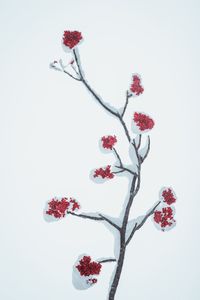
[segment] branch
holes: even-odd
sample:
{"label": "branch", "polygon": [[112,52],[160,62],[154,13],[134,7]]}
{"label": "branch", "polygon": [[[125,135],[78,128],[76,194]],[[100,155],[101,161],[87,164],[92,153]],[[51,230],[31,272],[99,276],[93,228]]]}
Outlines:
{"label": "branch", "polygon": [[127,89],[126,96],[126,101],[124,106],[123,111],[121,115],[122,119],[124,115],[125,114],[126,108],[127,108],[129,99],[132,95],[129,95],[129,93]]}
{"label": "branch", "polygon": [[114,262],[116,262],[116,259],[107,259],[98,261],[100,263]]}
{"label": "branch", "polygon": [[144,156],[145,157],[141,157],[141,162],[143,162],[146,158],[147,157],[150,150],[150,136],[148,136],[148,143],[147,150]]}
{"label": "branch", "polygon": [[[121,169],[120,173],[126,171],[132,174],[133,175],[137,174],[135,173],[129,169],[123,166],[114,166],[117,168]],[[117,172],[112,172],[115,173]],[[119,173],[119,172],[118,171],[118,173]]]}
{"label": "branch", "polygon": [[106,105],[96,93],[90,86],[85,79],[82,69],[79,56],[77,51],[75,48],[73,51],[75,60],[79,71],[80,79],[88,90],[91,93],[101,106],[113,115],[117,117],[118,117],[118,113],[114,111]]}
{"label": "branch", "polygon": [[138,150],[140,148],[142,135],[140,133],[139,135],[139,139],[137,147]]}
{"label": "branch", "polygon": [[54,70],[63,72],[69,76],[70,77],[74,79],[74,80],[81,81],[81,79],[79,78],[74,77],[72,74],[66,71],[61,59],[59,61],[60,68],[59,68],[54,64],[58,64],[58,62],[56,62],[50,63],[50,68],[53,68]]}
{"label": "branch", "polygon": [[137,229],[137,223],[135,223],[135,225],[132,230],[130,235],[126,242],[126,247],[128,245],[132,238],[134,234]]}
{"label": "branch", "polygon": [[116,149],[113,147],[113,150],[114,152],[117,157],[117,158],[119,161],[121,168],[123,166],[122,161]]}
{"label": "branch", "polygon": [[114,227],[118,230],[120,231],[120,227],[109,219],[104,216],[100,214],[99,215],[100,217]]}
{"label": "branch", "polygon": [[147,213],[139,225],[138,223],[138,225],[136,229],[137,230],[139,230],[145,223],[149,217],[153,214],[155,210],[161,202],[160,200],[150,211],[151,212]]}
{"label": "branch", "polygon": [[68,212],[66,213],[74,216],[83,218],[88,219],[94,220],[97,221],[103,221],[104,220],[103,217],[89,216],[91,215],[81,214],[77,214],[72,212]]}

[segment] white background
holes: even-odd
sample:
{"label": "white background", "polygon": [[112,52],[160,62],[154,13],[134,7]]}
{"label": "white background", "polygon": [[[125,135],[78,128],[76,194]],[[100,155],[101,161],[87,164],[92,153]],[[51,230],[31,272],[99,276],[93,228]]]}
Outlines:
{"label": "white background", "polygon": [[150,221],[137,233],[128,250],[116,300],[147,299],[196,300],[200,298],[199,277],[199,255],[200,251],[199,236],[199,141],[199,75],[200,59],[199,27],[200,7],[199,1],[158,0],[94,1],[46,1],[4,1],[0,1],[1,90],[0,129],[1,133],[0,162],[1,197],[0,298],[4,300],[23,300],[106,299],[110,279],[114,265],[105,265],[97,286],[86,291],[76,291],[72,285],[71,272],[74,262],[81,253],[89,253],[94,259],[105,256],[113,256],[113,236],[102,224],[69,217],[57,223],[45,223],[42,215],[45,202],[52,196],[74,196],[82,205],[82,211],[101,212],[118,217],[127,191],[127,180],[119,177],[99,186],[89,180],[90,169],[114,162],[113,156],[100,153],[98,146],[99,138],[107,134],[116,134],[119,140],[119,150],[124,160],[128,162],[128,154],[123,131],[115,119],[104,112],[80,83],[72,80],[63,74],[49,69],[49,63],[55,59],[66,58],[60,45],[63,30],[81,30],[85,41],[80,47],[82,62],[89,82],[109,103],[118,108],[123,107],[126,90],[130,83],[131,73],[137,72],[142,75],[145,93],[131,102],[125,118],[129,128],[134,110],[145,111],[154,117],[156,125],[151,134],[151,152],[143,167],[141,189],[136,200],[132,214],[135,218],[149,209],[158,198],[159,189],[164,185],[172,185],[178,196],[176,208],[177,225],[174,230],[164,233],[158,231]]}

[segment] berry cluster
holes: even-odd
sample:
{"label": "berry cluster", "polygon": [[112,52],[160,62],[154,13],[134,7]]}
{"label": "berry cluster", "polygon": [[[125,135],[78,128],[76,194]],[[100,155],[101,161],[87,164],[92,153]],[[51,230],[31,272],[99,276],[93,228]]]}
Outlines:
{"label": "berry cluster", "polygon": [[133,119],[135,124],[139,129],[141,131],[151,130],[154,127],[154,123],[153,119],[149,117],[149,116],[142,113],[135,112],[134,114],[134,118]]}
{"label": "berry cluster", "polygon": [[112,150],[117,141],[115,134],[114,136],[109,135],[107,136],[103,136],[101,139],[103,148]]}
{"label": "berry cluster", "polygon": [[161,200],[169,205],[171,205],[171,204],[176,202],[176,197],[174,191],[173,192],[172,188],[164,188],[161,193]]}
{"label": "berry cluster", "polygon": [[[82,256],[84,257],[80,260],[78,265],[76,265],[76,267],[79,272],[81,276],[88,276],[99,275],[102,267],[101,263],[93,261],[91,261],[91,257],[89,256]],[[92,277],[87,280],[87,284],[91,284],[90,285],[97,283],[97,279]]]}
{"label": "berry cluster", "polygon": [[64,45],[72,50],[82,39],[82,35],[81,32],[77,31],[64,31],[63,38],[63,43]]}
{"label": "berry cluster", "polygon": [[56,218],[64,218],[67,212],[74,212],[74,211],[79,209],[80,207],[79,203],[74,199],[72,198],[68,198],[64,197],[59,199],[58,198],[54,198],[49,201],[48,204],[48,209],[46,212],[46,214],[50,215]]}
{"label": "berry cluster", "polygon": [[93,176],[94,178],[99,177],[101,177],[103,179],[111,179],[115,176],[114,175],[111,171],[111,166],[109,165],[105,166],[107,167],[102,168],[102,167],[98,169],[95,170]]}
{"label": "berry cluster", "polygon": [[176,223],[176,222],[174,219],[175,210],[173,206],[171,206],[171,204],[176,202],[176,197],[174,192],[172,188],[165,187],[161,189],[160,194],[160,200],[161,204],[160,205],[160,209],[156,210],[154,213],[153,219],[157,226],[157,228],[161,229],[163,231],[173,228]]}
{"label": "berry cluster", "polygon": [[130,90],[134,95],[138,96],[143,93],[144,89],[141,84],[141,79],[138,75],[134,74],[132,80],[131,87],[130,85]]}

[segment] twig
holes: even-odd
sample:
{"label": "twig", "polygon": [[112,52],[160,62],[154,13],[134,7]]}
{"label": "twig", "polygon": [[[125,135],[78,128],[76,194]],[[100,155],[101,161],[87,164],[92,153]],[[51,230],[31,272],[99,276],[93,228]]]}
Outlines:
{"label": "twig", "polygon": [[117,157],[117,158],[119,161],[121,168],[123,166],[122,161],[116,149],[113,147],[113,150],[114,152]]}
{"label": "twig", "polygon": [[126,93],[126,101],[124,106],[123,111],[121,115],[122,119],[124,115],[127,108],[129,99],[131,96],[131,94],[130,96],[128,90]]}
{"label": "twig", "polygon": [[126,247],[128,245],[132,238],[135,232],[137,227],[137,223],[135,223],[135,225],[132,230],[130,235],[126,242]]}
{"label": "twig", "polygon": [[[126,171],[132,174],[133,175],[137,173],[135,173],[129,169],[123,166],[114,166],[117,168],[121,169],[122,171]],[[114,172],[113,171],[113,173],[114,173]]]}
{"label": "twig", "polygon": [[101,99],[90,86],[87,82],[84,77],[83,72],[81,67],[80,58],[78,57],[77,50],[73,50],[74,55],[75,59],[79,72],[80,78],[82,79],[80,79],[86,87],[94,97],[99,103],[102,106],[109,112],[115,116],[118,117],[118,113],[114,111],[105,104]]}
{"label": "twig", "polygon": [[140,148],[142,135],[140,133],[139,135],[139,141],[137,147],[138,150]]}
{"label": "twig", "polygon": [[103,221],[104,220],[103,217],[89,216],[91,215],[81,214],[77,214],[72,212],[68,212],[66,213],[74,216],[83,218],[88,219],[94,220],[97,221]]}
{"label": "twig", "polygon": [[118,230],[120,231],[121,228],[116,224],[106,217],[100,214],[98,215],[101,217],[107,222]]}
{"label": "twig", "polygon": [[148,155],[148,154],[150,150],[150,136],[148,136],[148,145],[147,150],[144,156],[145,157],[141,157],[142,162],[145,160]]}
{"label": "twig", "polygon": [[139,223],[136,229],[137,230],[139,230],[144,224],[149,217],[153,214],[155,210],[161,202],[160,200],[152,209],[147,215],[146,213],[146,215],[143,219],[140,224]]}
{"label": "twig", "polygon": [[100,263],[114,262],[116,262],[116,259],[107,259],[98,261]]}

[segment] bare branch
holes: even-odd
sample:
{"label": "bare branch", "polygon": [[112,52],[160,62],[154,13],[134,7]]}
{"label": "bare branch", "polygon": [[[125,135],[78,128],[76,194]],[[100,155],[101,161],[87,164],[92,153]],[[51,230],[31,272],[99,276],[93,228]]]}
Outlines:
{"label": "bare branch", "polygon": [[119,161],[121,168],[123,166],[122,161],[116,149],[113,147],[113,150],[116,156]]}
{"label": "bare branch", "polygon": [[81,214],[77,214],[72,212],[68,212],[66,213],[77,217],[88,219],[89,219],[97,221],[103,221],[104,220],[103,217],[89,216],[91,215]]}
{"label": "bare branch", "polygon": [[114,262],[118,261],[115,259],[107,259],[98,261],[100,263]]}
{"label": "bare branch", "polygon": [[63,72],[72,78],[78,81],[81,81],[81,79],[79,78],[74,77],[74,76],[65,70],[63,70]]}
{"label": "bare branch", "polygon": [[107,222],[118,230],[120,231],[120,227],[116,224],[106,217],[100,214],[98,215],[105,220]]}
{"label": "bare branch", "polygon": [[158,206],[161,202],[160,200],[150,211],[151,212],[147,213],[139,225],[138,223],[138,225],[136,229],[137,230],[139,230],[144,224],[147,220],[154,212]]}
{"label": "bare branch", "polygon": [[142,162],[145,160],[148,155],[148,154],[150,150],[150,136],[148,136],[148,145],[147,150],[144,156],[144,157],[141,158]]}
{"label": "bare branch", "polygon": [[85,79],[81,66],[80,59],[76,49],[73,50],[75,60],[78,68],[81,80],[85,86],[88,90],[94,97],[104,109],[105,109],[113,115],[117,117],[118,117],[118,113],[114,111],[103,102],[102,100],[90,86]]}
{"label": "bare branch", "polygon": [[129,93],[127,89],[126,96],[126,101],[124,106],[123,111],[121,115],[122,119],[124,115],[127,108],[129,99],[132,95],[129,95]]}
{"label": "bare branch", "polygon": [[[126,171],[133,175],[137,174],[135,173],[129,169],[123,166],[114,166],[117,168],[121,169],[122,171]],[[114,173],[114,172],[113,171],[113,173]]]}
{"label": "bare branch", "polygon": [[128,245],[132,238],[135,232],[137,227],[137,223],[135,223],[135,225],[132,230],[130,235],[126,242],[126,247]]}
{"label": "bare branch", "polygon": [[139,135],[139,141],[137,147],[138,150],[140,148],[142,135],[140,133]]}

